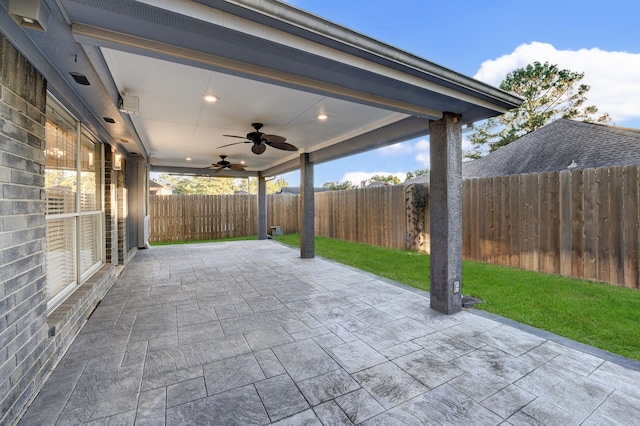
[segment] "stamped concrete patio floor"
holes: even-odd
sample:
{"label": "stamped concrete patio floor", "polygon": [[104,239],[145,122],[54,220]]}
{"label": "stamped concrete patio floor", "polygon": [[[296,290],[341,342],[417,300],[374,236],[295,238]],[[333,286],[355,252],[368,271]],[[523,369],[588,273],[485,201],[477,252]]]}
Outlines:
{"label": "stamped concrete patio floor", "polygon": [[447,316],[431,311],[427,294],[324,259],[300,259],[298,251],[272,241],[244,241],[159,247],[139,252],[104,298],[22,419],[20,425],[75,424],[80,423],[130,425],[351,425],[461,424],[470,425],[579,425],[640,424],[640,374],[637,363],[594,351],[542,333],[531,333],[497,320],[470,312]]}

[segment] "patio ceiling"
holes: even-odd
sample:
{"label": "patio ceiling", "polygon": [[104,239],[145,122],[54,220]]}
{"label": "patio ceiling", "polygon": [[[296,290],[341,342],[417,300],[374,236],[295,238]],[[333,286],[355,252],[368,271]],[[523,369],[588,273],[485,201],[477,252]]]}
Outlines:
{"label": "patio ceiling", "polygon": [[[153,0],[46,0],[52,12],[46,32],[26,30],[26,37],[37,46],[43,60],[35,64],[50,82],[50,90],[67,104],[84,105],[73,112],[83,118],[88,127],[128,154],[140,155],[152,164],[152,170],[197,173],[226,154],[232,162],[246,162],[247,173],[224,172],[220,175],[278,174],[299,168],[299,153],[309,153],[312,162],[323,162],[428,134],[429,120],[441,118],[444,111],[462,115],[465,124],[496,115],[516,106],[520,100],[502,91],[279,2],[251,0]],[[247,143],[221,148],[225,144],[243,141],[223,136],[248,134],[254,122],[265,123],[262,132],[284,136],[301,150],[290,152],[268,148],[263,155],[254,155]],[[118,95],[139,97],[139,113],[129,115],[118,111]],[[78,86],[68,73],[79,72],[90,80],[91,86]],[[25,35],[13,30],[13,42],[27,50]],[[218,103],[207,103],[202,97],[208,93],[219,97]],[[321,112],[329,117],[324,122],[317,119]],[[4,19],[3,28],[16,24]],[[105,123],[104,117],[112,118],[116,123]]]}

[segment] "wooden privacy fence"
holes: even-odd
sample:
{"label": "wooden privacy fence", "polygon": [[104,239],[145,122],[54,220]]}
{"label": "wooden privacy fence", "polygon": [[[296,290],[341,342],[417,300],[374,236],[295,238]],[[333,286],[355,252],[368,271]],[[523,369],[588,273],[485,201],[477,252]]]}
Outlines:
{"label": "wooden privacy fence", "polygon": [[[531,270],[606,282],[629,287],[639,288],[640,166],[628,166],[464,180],[463,185],[463,256],[468,259]],[[315,194],[315,230],[317,235],[393,248],[429,251],[429,186],[423,184],[324,192]],[[173,196],[151,196],[151,242],[213,239],[257,234],[257,201],[255,195],[221,196]],[[299,195],[268,195],[268,226],[282,226],[284,233],[299,232]]]}
{"label": "wooden privacy fence", "polygon": [[[150,243],[206,240],[257,235],[257,200],[255,195],[152,195],[150,199],[150,224],[151,230]],[[298,196],[277,196],[269,195],[267,199],[268,217],[274,219],[269,221],[270,225],[282,226],[285,233],[298,232],[299,228],[298,219]]]}
{"label": "wooden privacy fence", "polygon": [[639,206],[640,166],[630,166],[544,173],[466,180],[463,184],[463,256],[469,259],[549,273],[607,282],[628,287],[639,288]]}
{"label": "wooden privacy fence", "polygon": [[387,247],[407,249],[407,223],[405,219],[405,186],[389,186],[354,190],[332,191],[317,193],[314,200],[315,206],[315,231],[317,235]]}

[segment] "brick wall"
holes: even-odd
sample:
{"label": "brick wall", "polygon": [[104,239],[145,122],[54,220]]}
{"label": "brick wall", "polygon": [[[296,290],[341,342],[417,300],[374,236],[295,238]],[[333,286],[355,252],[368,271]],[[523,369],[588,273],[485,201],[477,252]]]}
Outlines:
{"label": "brick wall", "polygon": [[47,315],[46,284],[46,254],[45,187],[45,137],[47,82],[4,37],[0,35],[0,425],[10,424],[18,418],[44,381],[52,368],[64,354],[92,311],[116,279],[116,268],[108,263],[74,291],[60,306]]}
{"label": "brick wall", "polygon": [[117,206],[116,183],[116,173],[112,169],[112,163],[114,154],[108,146],[105,149],[105,226],[106,248],[105,254],[107,263],[117,262]]}
{"label": "brick wall", "polygon": [[28,401],[43,378],[45,364],[51,349],[47,347],[48,331],[45,314],[46,302],[45,238],[46,234],[44,195],[44,170],[46,81],[16,50],[5,38],[0,36],[0,269],[0,425],[15,417]]}

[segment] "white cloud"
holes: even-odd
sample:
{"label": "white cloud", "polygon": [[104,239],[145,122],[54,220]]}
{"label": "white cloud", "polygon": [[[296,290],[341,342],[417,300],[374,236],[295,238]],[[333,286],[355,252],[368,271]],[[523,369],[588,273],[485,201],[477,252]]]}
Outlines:
{"label": "white cloud", "polygon": [[379,149],[379,153],[385,156],[390,155],[403,155],[410,154],[413,150],[413,141],[408,141],[406,142],[398,143],[391,145],[389,145]]}
{"label": "white cloud", "polygon": [[430,168],[430,155],[429,151],[425,152],[421,152],[416,155],[416,161],[417,161],[426,168]]}
{"label": "white cloud", "polygon": [[[409,141],[393,145],[380,149],[379,153],[384,156],[391,155],[406,155],[415,154],[416,161],[425,167],[430,167],[429,141],[427,138],[423,138],[416,141]],[[405,176],[398,176],[404,181]]]}
{"label": "white cloud", "polygon": [[463,135],[462,140],[462,148],[463,152],[465,151],[469,151],[473,149],[473,145],[470,140]]}
{"label": "white cloud", "polygon": [[552,45],[547,43],[533,42],[534,43],[520,45],[511,53],[496,59],[485,61],[474,77],[490,84],[498,86],[508,73],[518,68],[523,67],[535,61],[557,64],[561,68],[584,73],[583,83],[590,85],[591,89],[587,95],[587,105],[597,105],[600,113],[608,112],[615,122],[640,118],[640,54],[634,53],[605,51],[597,48],[574,50],[558,50]]}
{"label": "white cloud", "polygon": [[430,168],[430,144],[429,140],[425,138],[426,139],[421,139],[416,143],[414,148],[416,153],[415,160],[419,163],[426,168]]}
{"label": "white cloud", "polygon": [[426,139],[420,139],[415,145],[415,150],[418,151],[428,151],[430,146],[429,140],[425,138]]}
{"label": "white cloud", "polygon": [[349,172],[345,174],[342,178],[340,182],[344,182],[349,181],[356,185],[360,185],[362,181],[366,181],[375,175],[380,175],[384,176],[391,175],[397,176],[401,182],[405,180],[406,176],[406,172],[391,172],[387,171],[367,172],[359,171],[357,172]]}

